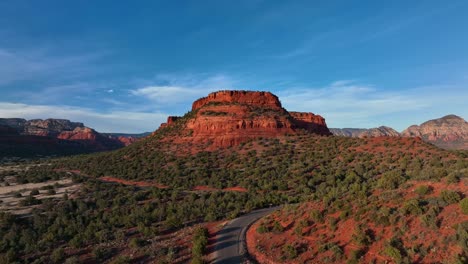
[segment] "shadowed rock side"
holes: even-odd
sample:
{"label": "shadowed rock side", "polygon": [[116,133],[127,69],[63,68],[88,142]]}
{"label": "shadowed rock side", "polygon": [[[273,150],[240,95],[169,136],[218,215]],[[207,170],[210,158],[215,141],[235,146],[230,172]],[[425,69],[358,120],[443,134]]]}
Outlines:
{"label": "shadowed rock side", "polygon": [[293,117],[294,121],[294,123],[298,129],[299,128],[304,129],[310,132],[319,134],[324,135],[331,135],[331,133],[326,124],[325,120],[322,116],[313,114],[314,113],[296,112],[289,112],[289,114]]}
{"label": "shadowed rock side", "polygon": [[454,115],[448,115],[441,118],[430,120],[419,125],[412,125],[402,132],[401,135],[407,137],[420,137],[424,140],[442,148],[457,149],[468,149],[468,123],[461,117]]}
{"label": "shadowed rock side", "polygon": [[18,135],[18,134],[17,130],[11,127],[3,125],[0,125],[0,136],[3,135]]}
{"label": "shadowed rock side", "polygon": [[330,128],[330,130],[332,134],[337,136],[356,137],[360,138],[369,137],[380,137],[384,136],[397,137],[401,135],[398,132],[392,128],[385,126],[381,126],[377,128],[364,129],[358,128]]}
{"label": "shadowed rock side", "polygon": [[167,122],[165,123],[163,123],[159,126],[162,128],[172,125],[176,120],[180,118],[181,117],[174,116],[170,116],[167,118]]}
{"label": "shadowed rock side", "polygon": [[117,149],[128,145],[138,140],[138,137],[121,135],[115,136],[111,134],[102,134],[90,128],[79,122],[74,122],[64,119],[52,119],[40,120],[42,119],[27,120],[19,118],[0,118],[0,154],[7,156],[22,156],[26,157],[40,155],[64,155],[111,150]]}
{"label": "shadowed rock side", "polygon": [[[275,137],[288,134],[303,133],[304,131],[321,135],[331,135],[323,117],[310,113],[289,112],[282,108],[281,104],[277,96],[269,92],[237,91],[220,91],[208,95],[208,96],[195,101],[192,106],[191,118],[185,120],[181,128],[184,132],[185,137],[174,139],[177,141],[187,141],[197,143],[211,143],[211,148],[232,146],[253,138],[266,137]],[[167,123],[162,124],[161,128],[171,127],[177,124],[179,119],[176,117],[169,117]]]}

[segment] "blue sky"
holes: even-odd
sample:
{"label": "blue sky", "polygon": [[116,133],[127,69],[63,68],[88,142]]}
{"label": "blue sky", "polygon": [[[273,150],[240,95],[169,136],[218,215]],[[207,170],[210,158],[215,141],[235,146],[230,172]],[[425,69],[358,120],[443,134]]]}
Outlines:
{"label": "blue sky", "polygon": [[180,115],[190,110],[192,101],[213,91],[225,89],[265,90],[276,93],[287,110],[315,112],[325,117],[329,127],[372,127],[387,125],[401,131],[410,125],[449,114],[456,114],[466,118],[468,113],[468,1],[316,1],[138,1],[132,4],[126,1],[37,1],[5,0],[0,2],[0,117],[47,118],[66,118],[81,122],[102,132],[139,132],[155,130],[167,115]]}

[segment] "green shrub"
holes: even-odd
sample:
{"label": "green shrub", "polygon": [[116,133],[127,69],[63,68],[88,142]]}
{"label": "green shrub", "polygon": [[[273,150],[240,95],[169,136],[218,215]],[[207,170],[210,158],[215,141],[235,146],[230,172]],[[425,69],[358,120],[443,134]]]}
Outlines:
{"label": "green shrub", "polygon": [[263,223],[259,225],[256,230],[257,232],[257,233],[261,234],[266,233],[269,231],[265,224]]}
{"label": "green shrub", "polygon": [[370,234],[371,231],[369,230],[364,230],[360,227],[358,227],[352,236],[353,241],[357,244],[361,246],[367,246],[371,244],[373,240],[371,235]]}
{"label": "green shrub", "polygon": [[283,252],[288,259],[295,259],[298,255],[298,250],[294,246],[290,244],[285,244],[287,245],[283,246]]}
{"label": "green shrub", "polygon": [[36,199],[34,196],[29,196],[24,199],[20,201],[20,205],[23,206],[29,206],[34,205],[41,204],[41,200]]}
{"label": "green shrub", "polygon": [[201,259],[206,250],[206,246],[208,245],[208,231],[206,228],[202,227],[198,227],[195,231],[193,236],[192,243],[192,255],[194,258],[198,258],[197,257]]}
{"label": "green shrub", "polygon": [[353,250],[351,251],[347,261],[347,264],[357,264],[359,263],[359,259],[366,253],[361,249],[356,249],[358,250]]}
{"label": "green shrub", "polygon": [[203,259],[202,257],[198,256],[194,256],[191,261],[190,263],[193,264],[204,264],[206,263]]}
{"label": "green shrub", "polygon": [[467,197],[463,199],[462,199],[459,204],[460,204],[461,210],[463,214],[468,215],[468,197]]}
{"label": "green shrub", "polygon": [[441,190],[440,198],[444,201],[449,204],[453,204],[459,202],[461,199],[460,195],[457,192],[449,190],[443,190],[442,192]]}
{"label": "green shrub", "polygon": [[133,248],[135,249],[143,246],[144,244],[144,240],[143,240],[139,238],[132,238],[129,242],[129,247]]}
{"label": "green shrub", "polygon": [[50,257],[53,262],[56,263],[61,263],[65,258],[65,253],[63,248],[58,248],[53,251]]}
{"label": "green shrub", "polygon": [[396,262],[398,263],[401,262],[402,258],[402,256],[400,250],[390,245],[389,245],[385,247],[383,251],[383,254],[391,258]]}
{"label": "green shrub", "polygon": [[422,185],[420,186],[418,186],[415,190],[415,191],[418,195],[423,196],[427,194],[431,191],[431,187],[430,186]]}
{"label": "green shrub", "polygon": [[277,221],[275,221],[273,225],[272,231],[276,233],[280,233],[284,231],[284,227]]}
{"label": "green shrub", "polygon": [[31,189],[30,195],[38,195],[39,194],[39,190],[37,189],[33,189],[32,191]]}
{"label": "green shrub", "polygon": [[314,209],[312,211],[311,209],[310,215],[311,219],[316,222],[319,223],[323,223],[324,219],[323,217],[323,213],[321,211]]}
{"label": "green shrub", "polygon": [[94,248],[92,252],[97,262],[101,262],[106,259],[110,257],[111,255],[111,250],[104,247],[99,247],[99,246],[95,248]]}
{"label": "green shrub", "polygon": [[380,188],[387,189],[394,189],[404,182],[405,178],[402,176],[402,172],[397,170],[392,171],[384,172],[381,177],[378,181],[378,185]]}
{"label": "green shrub", "polygon": [[422,206],[420,201],[416,199],[412,199],[405,202],[404,203],[402,209],[401,209],[404,214],[408,214],[419,215],[423,213],[425,208]]}

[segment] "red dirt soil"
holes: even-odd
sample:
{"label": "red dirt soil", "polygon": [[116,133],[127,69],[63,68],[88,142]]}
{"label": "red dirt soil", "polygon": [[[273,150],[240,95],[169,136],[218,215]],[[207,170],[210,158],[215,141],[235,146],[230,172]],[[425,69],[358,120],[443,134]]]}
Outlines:
{"label": "red dirt soil", "polygon": [[197,186],[192,189],[195,191],[226,191],[243,192],[247,192],[247,189],[244,188],[239,186],[226,188],[222,189],[219,189],[207,186]]}
{"label": "red dirt soil", "polygon": [[[369,245],[361,263],[368,263],[375,260],[379,263],[393,263],[392,259],[382,253],[388,241],[395,235],[395,230],[406,230],[400,236],[406,249],[416,246],[429,249],[424,257],[418,253],[412,254],[411,261],[417,263],[440,263],[446,260],[450,260],[456,255],[461,253],[461,247],[455,242],[447,243],[447,239],[456,233],[455,225],[468,221],[468,215],[462,214],[458,203],[444,206],[436,218],[440,223],[437,228],[427,227],[423,224],[420,215],[409,215],[389,226],[377,225],[374,219],[367,213],[361,215],[357,222],[353,216],[357,209],[355,206],[350,216],[337,222],[337,227],[333,232],[328,223],[331,218],[339,218],[340,211],[324,215],[325,223],[316,223],[310,219],[309,213],[313,209],[321,211],[325,209],[320,203],[310,202],[291,210],[286,209],[258,221],[247,231],[247,242],[249,253],[255,257],[260,263],[344,263],[344,259],[332,259],[333,254],[330,250],[320,251],[319,247],[331,242],[340,245],[347,260],[351,252],[364,247],[354,243],[353,236],[359,223],[371,231],[379,238]],[[423,185],[431,186],[434,190],[422,198],[438,197],[442,190],[449,190],[456,191],[466,196],[468,195],[468,179],[463,179],[458,183],[452,183],[424,181],[410,181],[406,189],[397,190],[402,200],[406,201],[418,197],[414,191],[416,187]],[[271,226],[272,221],[277,221],[284,227],[284,232],[269,232],[261,234],[256,231],[262,222]],[[298,257],[292,260],[282,259],[283,255],[282,251],[285,244],[293,245],[300,250]],[[401,208],[402,204],[398,199],[388,201],[382,197],[377,203],[377,207]],[[302,236],[295,234],[294,230],[301,220],[306,220],[309,224],[302,228]]]}
{"label": "red dirt soil", "polygon": [[162,189],[169,188],[169,186],[164,185],[156,183],[140,181],[135,181],[125,180],[113,177],[107,176],[106,176],[99,178],[99,179],[106,182],[120,183],[120,184],[136,186],[141,187],[154,187]]}

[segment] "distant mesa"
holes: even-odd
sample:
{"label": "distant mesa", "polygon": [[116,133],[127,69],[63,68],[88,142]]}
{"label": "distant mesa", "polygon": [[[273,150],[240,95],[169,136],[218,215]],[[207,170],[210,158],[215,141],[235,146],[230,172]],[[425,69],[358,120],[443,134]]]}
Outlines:
{"label": "distant mesa", "polygon": [[80,122],[74,122],[64,119],[38,119],[28,120],[20,118],[0,118],[0,153],[7,156],[35,156],[36,154],[45,155],[64,155],[94,152],[112,150],[127,146],[135,142],[145,134],[138,135],[114,134],[108,134],[100,133],[91,128],[85,126]]}
{"label": "distant mesa", "polygon": [[449,149],[468,149],[468,123],[461,117],[454,115],[448,115],[441,118],[430,120],[419,125],[412,125],[402,132],[401,135],[407,137],[421,137],[425,141],[432,143],[437,146]]}
{"label": "distant mesa", "polygon": [[448,115],[441,118],[430,120],[419,125],[412,125],[400,133],[389,127],[383,126],[376,128],[367,129],[359,128],[330,128],[331,133],[336,136],[355,137],[363,138],[368,137],[418,137],[425,141],[433,144],[439,147],[447,149],[468,149],[468,123],[461,117],[454,115]]}
{"label": "distant mesa", "polygon": [[164,122],[155,134],[162,132],[166,129],[180,124],[179,134],[172,139],[178,142],[211,143],[211,148],[233,146],[251,139],[263,137],[268,138],[282,136],[289,134],[308,133],[322,135],[331,135],[324,118],[312,113],[289,112],[283,108],[277,96],[269,92],[261,91],[217,91],[197,100],[192,105],[192,111],[185,118],[170,116],[165,124]]}
{"label": "distant mesa", "polygon": [[211,93],[206,97],[201,98],[195,101],[192,106],[192,111],[198,110],[204,106],[215,103],[237,104],[241,104],[250,105],[258,107],[262,107],[279,110],[283,108],[277,96],[269,92],[260,91],[243,91],[227,90],[225,91],[220,91]]}
{"label": "distant mesa", "polygon": [[352,137],[364,138],[369,137],[399,137],[400,135],[397,131],[392,128],[385,126],[379,126],[381,127],[367,129],[357,128],[330,128],[330,132],[331,131],[333,135],[339,136]]}

